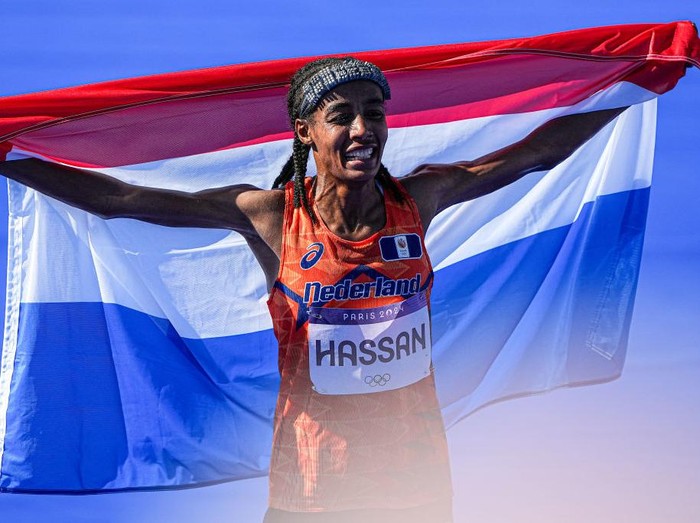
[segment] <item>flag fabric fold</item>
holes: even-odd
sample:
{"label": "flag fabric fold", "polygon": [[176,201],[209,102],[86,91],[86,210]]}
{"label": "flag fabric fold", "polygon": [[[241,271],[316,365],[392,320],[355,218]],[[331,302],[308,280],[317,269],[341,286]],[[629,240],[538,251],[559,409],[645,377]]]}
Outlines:
{"label": "flag fabric fold", "polygon": [[[490,402],[562,386],[611,380],[621,373],[637,280],[653,161],[656,97],[673,88],[689,66],[700,66],[700,43],[692,23],[603,27],[524,39],[357,53],[385,70],[394,96],[387,105],[390,130],[384,161],[394,176],[405,175],[418,164],[472,159],[517,141],[547,121],[563,115],[621,106],[631,106],[555,169],[532,174],[492,194],[448,209],[434,220],[426,240],[436,274],[432,302],[434,360],[438,392],[447,426]],[[7,305],[0,376],[0,491],[83,492],[198,485],[266,474],[271,441],[271,425],[278,384],[275,343],[267,311],[265,279],[242,238],[232,231],[161,227],[127,219],[103,220],[9,181]],[[269,187],[292,151],[284,98],[290,75],[310,57],[151,76],[0,99],[0,152],[9,161],[30,156],[98,171],[134,184],[191,191],[240,183]]]}

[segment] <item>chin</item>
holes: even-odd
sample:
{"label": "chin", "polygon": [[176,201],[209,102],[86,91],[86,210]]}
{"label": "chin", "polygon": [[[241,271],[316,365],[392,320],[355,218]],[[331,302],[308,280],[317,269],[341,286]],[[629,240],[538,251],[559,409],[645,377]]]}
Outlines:
{"label": "chin", "polygon": [[371,162],[374,164],[360,167],[353,168],[346,165],[344,169],[344,176],[348,179],[360,179],[364,180],[373,179],[378,174],[380,167],[380,162],[379,161],[375,162]]}
{"label": "chin", "polygon": [[377,168],[372,170],[362,171],[355,170],[347,171],[343,177],[344,180],[348,182],[365,183],[374,180],[376,177],[379,169]]}

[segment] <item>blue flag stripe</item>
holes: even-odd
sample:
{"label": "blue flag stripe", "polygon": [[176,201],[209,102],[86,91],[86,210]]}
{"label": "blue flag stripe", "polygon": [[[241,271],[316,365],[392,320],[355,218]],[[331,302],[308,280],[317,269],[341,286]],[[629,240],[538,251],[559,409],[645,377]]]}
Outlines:
{"label": "blue flag stripe", "polygon": [[[277,391],[276,344],[270,330],[235,336],[194,340],[179,337],[169,322],[121,306],[96,303],[23,304],[20,313],[22,345],[31,347],[31,357],[16,360],[11,389],[31,389],[32,395],[11,395],[7,419],[7,435],[0,490],[42,491],[47,476],[54,477],[55,491],[149,488],[153,485],[191,485],[265,474],[271,439],[271,419]],[[448,425],[492,399],[573,382],[614,376],[620,371],[637,278],[649,190],[641,189],[601,197],[585,206],[575,223],[520,240],[462,261],[437,272],[432,304],[438,389]],[[521,362],[508,390],[492,391],[489,376],[499,371],[500,358],[517,358]],[[564,326],[565,340],[561,338],[560,308],[574,323]],[[74,455],[81,455],[80,467],[75,467]],[[531,314],[542,318],[531,322]]]}

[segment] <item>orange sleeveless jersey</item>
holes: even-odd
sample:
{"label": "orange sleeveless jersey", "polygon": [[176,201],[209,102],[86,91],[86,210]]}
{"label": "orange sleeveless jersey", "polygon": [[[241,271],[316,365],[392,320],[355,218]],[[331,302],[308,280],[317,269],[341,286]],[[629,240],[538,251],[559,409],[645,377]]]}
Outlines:
{"label": "orange sleeveless jersey", "polygon": [[[347,241],[330,232],[323,223],[314,225],[304,209],[293,207],[293,183],[287,184],[281,268],[268,302],[279,347],[280,390],[276,409],[270,475],[270,507],[295,512],[335,511],[367,508],[400,509],[432,503],[452,497],[446,440],[430,362],[430,328],[428,302],[433,272],[424,246],[422,226],[414,201],[395,181],[405,200],[399,203],[390,190],[384,192],[386,223],[384,228],[363,241]],[[312,180],[305,180],[308,197],[313,206]]]}

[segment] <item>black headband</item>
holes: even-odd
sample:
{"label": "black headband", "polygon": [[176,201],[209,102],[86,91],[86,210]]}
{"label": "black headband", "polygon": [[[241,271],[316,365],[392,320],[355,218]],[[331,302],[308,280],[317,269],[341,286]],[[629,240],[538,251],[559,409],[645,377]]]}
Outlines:
{"label": "black headband", "polygon": [[306,117],[318,104],[326,94],[339,85],[350,82],[360,80],[372,81],[381,88],[385,100],[390,99],[391,95],[389,86],[386,78],[380,69],[372,63],[349,57],[325,67],[312,76],[302,87],[303,98],[300,106],[299,117]]}

